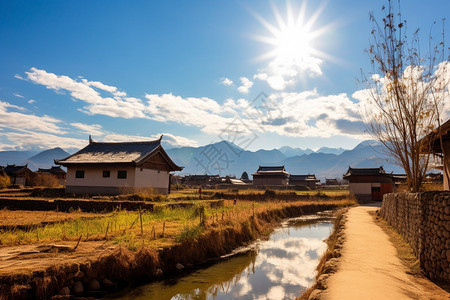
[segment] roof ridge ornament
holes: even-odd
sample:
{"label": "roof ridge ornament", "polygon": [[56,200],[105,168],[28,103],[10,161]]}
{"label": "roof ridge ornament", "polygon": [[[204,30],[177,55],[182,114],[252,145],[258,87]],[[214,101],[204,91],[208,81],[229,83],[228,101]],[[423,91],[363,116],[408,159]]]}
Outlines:
{"label": "roof ridge ornament", "polygon": [[93,143],[92,137],[93,136],[89,135],[89,144]]}

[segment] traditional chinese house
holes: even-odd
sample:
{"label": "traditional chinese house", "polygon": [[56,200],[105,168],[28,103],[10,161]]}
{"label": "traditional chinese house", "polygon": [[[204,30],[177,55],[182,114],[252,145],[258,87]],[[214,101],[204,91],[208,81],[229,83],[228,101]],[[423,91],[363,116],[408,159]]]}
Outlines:
{"label": "traditional chinese house", "polygon": [[14,164],[12,165],[8,165],[4,168],[3,172],[8,176],[10,177],[11,183],[13,185],[20,185],[27,186],[31,185],[32,180],[34,175],[33,171],[29,169],[27,163],[26,165],[18,166]]}
{"label": "traditional chinese house", "polygon": [[320,180],[316,178],[315,174],[301,175],[293,175],[291,174],[289,178],[289,185],[294,186],[305,186],[311,189],[315,189],[320,182]]}
{"label": "traditional chinese house", "polygon": [[450,119],[436,129],[422,140],[423,145],[422,149],[422,153],[431,153],[440,158],[442,162],[442,164],[438,166],[433,166],[443,170],[443,190],[449,190],[449,186],[450,160]]}
{"label": "traditional chinese house", "polygon": [[215,184],[216,182],[220,181],[220,176],[218,175],[209,175],[206,174],[202,175],[187,175],[182,178],[181,179],[181,183],[188,186],[193,187],[204,187]]}
{"label": "traditional chinese house", "polygon": [[175,164],[170,158],[161,145],[161,138],[154,141],[138,142],[102,143],[93,141],[89,138],[89,144],[84,148],[69,157],[55,161],[55,163],[67,167],[66,190],[67,193],[83,194],[91,194],[110,195],[132,193],[151,189],[159,193],[168,194],[170,190],[170,172],[175,171],[180,171],[184,168]]}
{"label": "traditional chinese house", "polygon": [[394,181],[392,175],[386,173],[382,166],[378,168],[353,168],[349,167],[347,173],[343,175],[343,179],[348,180],[350,189],[359,201],[381,201],[384,194],[393,192],[395,188]]}
{"label": "traditional chinese house", "polygon": [[340,184],[336,178],[326,178],[325,181],[325,185],[340,185]]}
{"label": "traditional chinese house", "polygon": [[289,181],[290,174],[286,171],[284,166],[259,166],[258,170],[253,174],[253,185],[265,185],[269,186],[274,185],[288,185]]}
{"label": "traditional chinese house", "polygon": [[52,167],[48,169],[38,168],[39,169],[35,172],[38,174],[46,174],[55,176],[58,180],[58,182],[60,185],[64,185],[65,184],[66,176],[66,171],[65,171],[59,166],[52,166]]}

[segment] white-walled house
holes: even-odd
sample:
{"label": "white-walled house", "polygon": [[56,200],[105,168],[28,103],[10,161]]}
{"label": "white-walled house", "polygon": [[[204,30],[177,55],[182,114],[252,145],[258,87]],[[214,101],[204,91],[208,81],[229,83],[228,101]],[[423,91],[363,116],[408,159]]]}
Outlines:
{"label": "white-walled house", "polygon": [[130,142],[108,143],[95,142],[90,138],[87,146],[69,157],[55,161],[55,163],[67,167],[66,186],[66,193],[105,195],[112,195],[132,193],[152,189],[160,193],[167,194],[170,192],[170,172],[175,171],[180,171],[184,168],[175,164],[161,146],[161,138],[157,140],[144,142]]}
{"label": "white-walled house", "polygon": [[347,173],[343,175],[343,179],[349,180],[349,188],[358,200],[363,201],[380,201],[383,199],[383,195],[387,193],[392,193],[395,189],[393,175],[386,173],[382,166],[378,168],[353,168],[349,167]]}

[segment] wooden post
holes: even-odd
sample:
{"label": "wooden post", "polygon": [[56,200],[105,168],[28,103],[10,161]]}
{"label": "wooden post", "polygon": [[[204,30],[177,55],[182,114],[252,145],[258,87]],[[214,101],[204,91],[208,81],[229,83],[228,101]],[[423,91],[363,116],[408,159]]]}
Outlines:
{"label": "wooden post", "polygon": [[79,244],[81,240],[82,236],[81,234],[76,245],[73,249],[73,251],[75,251],[79,245]]}
{"label": "wooden post", "polygon": [[153,235],[153,239],[156,239],[156,231],[154,226],[152,227]]}
{"label": "wooden post", "polygon": [[162,236],[164,239],[165,231],[165,220],[163,223],[163,227]]}
{"label": "wooden post", "polygon": [[107,236],[110,223],[111,222],[108,222],[105,235],[105,240],[107,240]]}
{"label": "wooden post", "polygon": [[143,229],[142,216],[141,207],[139,207],[139,213],[140,221],[141,231],[141,235],[143,235]]}

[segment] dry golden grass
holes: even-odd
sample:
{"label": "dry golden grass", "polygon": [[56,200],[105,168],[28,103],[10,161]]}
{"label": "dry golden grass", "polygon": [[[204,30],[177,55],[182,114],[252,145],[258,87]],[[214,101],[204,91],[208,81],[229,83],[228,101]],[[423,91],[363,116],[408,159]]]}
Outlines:
{"label": "dry golden grass", "polygon": [[80,218],[100,218],[106,216],[106,214],[87,213],[83,212],[75,211],[71,213],[58,212],[52,211],[27,211],[21,210],[13,211],[5,209],[1,209],[0,212],[0,226],[8,226],[12,227],[17,226],[37,226],[43,223],[60,222],[64,222],[74,220]]}
{"label": "dry golden grass", "polygon": [[[6,230],[0,233],[0,244],[7,245],[30,244],[44,242],[75,241],[82,237],[82,241],[91,240],[110,240],[117,244],[125,244],[130,250],[135,250],[144,245],[154,248],[165,247],[181,242],[187,239],[195,238],[207,230],[217,228],[224,229],[228,227],[239,226],[251,220],[254,215],[265,214],[291,206],[304,206],[314,204],[341,205],[348,205],[354,203],[350,200],[305,201],[289,202],[269,202],[239,201],[235,206],[232,200],[225,200],[223,207],[211,208],[201,203],[191,208],[185,209],[180,208],[170,209],[163,206],[155,206],[154,212],[149,212],[119,211],[93,219],[80,218],[55,224],[51,224],[29,230]],[[203,207],[204,214],[202,218],[198,213],[199,207]]]}

